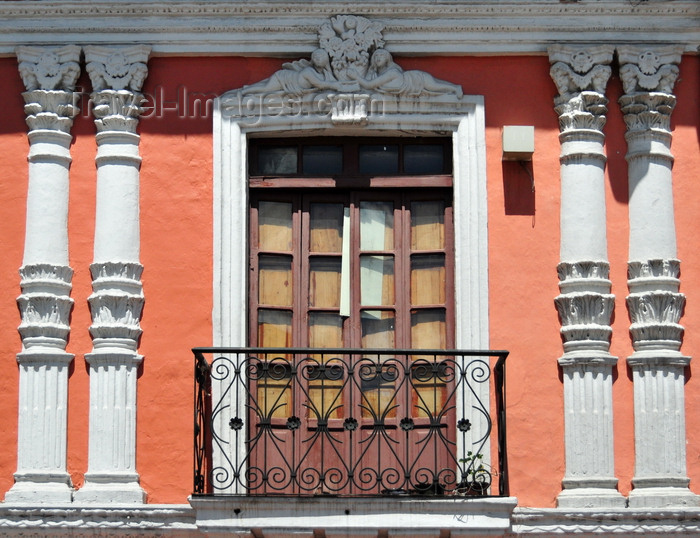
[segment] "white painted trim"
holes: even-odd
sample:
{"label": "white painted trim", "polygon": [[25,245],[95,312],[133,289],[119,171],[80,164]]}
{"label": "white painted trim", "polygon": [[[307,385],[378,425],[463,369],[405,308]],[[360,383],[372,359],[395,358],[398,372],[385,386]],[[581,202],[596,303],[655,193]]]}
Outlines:
{"label": "white painted trim", "polygon": [[427,499],[391,497],[369,498],[345,498],[297,497],[285,498],[283,502],[271,502],[270,498],[260,497],[191,497],[190,502],[197,512],[197,526],[200,531],[217,536],[249,536],[252,529],[258,529],[262,536],[313,536],[316,529],[323,529],[326,536],[376,536],[380,529],[387,530],[390,536],[438,536],[442,530],[449,530],[452,536],[504,536],[510,529],[511,514],[517,502],[514,497],[489,498],[449,497]]}
{"label": "white painted trim", "polygon": [[690,536],[700,532],[700,509],[694,508],[646,509],[623,508],[611,509],[588,508],[572,509],[532,508],[516,507],[512,515],[512,532],[514,536],[534,535],[539,537],[556,535],[563,536],[573,535],[598,536],[650,536],[672,535],[679,536]]}
{"label": "white painted trim", "polygon": [[52,0],[39,2],[13,1],[0,2],[0,55],[11,55],[15,46],[25,44],[37,45],[88,44],[123,45],[141,42],[152,44],[154,55],[261,55],[300,56],[308,54],[317,46],[316,29],[331,16],[348,12],[380,21],[386,28],[384,32],[388,51],[399,54],[544,54],[551,43],[598,43],[681,44],[686,52],[695,53],[700,42],[700,3],[693,0],[676,0],[672,2],[632,2],[625,0],[562,2],[558,0],[443,0],[439,2],[425,2],[417,0],[360,0],[352,2],[315,1],[311,2],[261,0],[250,2],[210,2],[203,0],[176,0],[146,3],[129,0],[116,0],[87,2]]}
{"label": "white painted trim", "polygon": [[37,507],[35,503],[5,503],[0,504],[0,533],[4,536],[78,536],[87,538],[97,536],[161,536],[189,538],[201,536],[195,525],[195,511],[188,505],[173,504],[163,505],[155,504],[139,507],[132,505],[107,504],[59,503]]}

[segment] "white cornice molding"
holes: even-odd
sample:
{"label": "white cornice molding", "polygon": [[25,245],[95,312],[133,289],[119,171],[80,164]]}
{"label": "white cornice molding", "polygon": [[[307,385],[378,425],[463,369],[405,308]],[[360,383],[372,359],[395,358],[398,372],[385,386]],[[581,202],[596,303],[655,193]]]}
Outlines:
{"label": "white cornice molding", "polygon": [[384,24],[387,49],[398,54],[521,54],[544,53],[552,43],[665,44],[681,45],[686,52],[697,53],[700,42],[700,4],[694,0],[660,0],[640,3],[627,0],[586,0],[565,4],[557,0],[444,0],[437,2],[410,0],[357,0],[353,2],[259,0],[255,2],[209,2],[202,0],[175,0],[149,3],[123,0],[85,2],[45,0],[36,2],[12,1],[0,2],[0,55],[10,55],[17,45],[109,44],[121,45],[139,42],[151,44],[155,55],[205,54],[298,56],[307,54],[315,48],[318,27],[332,15],[350,13],[377,20]]}
{"label": "white cornice molding", "polygon": [[579,533],[589,536],[598,535],[618,535],[622,536],[639,535],[690,535],[700,531],[700,509],[685,507],[657,509],[635,509],[631,508],[611,509],[582,508],[578,509],[529,508],[515,507],[512,517],[512,532],[519,537],[531,534],[538,536],[561,536]]}

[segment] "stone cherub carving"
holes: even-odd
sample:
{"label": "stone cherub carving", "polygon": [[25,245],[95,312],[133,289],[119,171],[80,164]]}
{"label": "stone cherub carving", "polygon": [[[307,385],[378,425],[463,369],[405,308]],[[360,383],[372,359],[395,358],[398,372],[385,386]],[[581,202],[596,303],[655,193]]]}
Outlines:
{"label": "stone cherub carving", "polygon": [[453,95],[459,98],[463,96],[461,86],[437,79],[425,72],[413,70],[405,71],[395,63],[389,51],[383,49],[382,26],[378,23],[355,15],[337,15],[319,28],[319,48],[312,53],[310,60],[300,60],[283,64],[283,68],[261,82],[243,87],[238,92],[238,96],[263,95],[279,95],[291,97],[298,97],[324,90],[347,93],[353,93],[363,90],[415,98],[424,95]]}
{"label": "stone cherub carving", "polygon": [[[463,94],[461,86],[434,78],[431,74],[422,71],[414,70],[405,71],[393,61],[391,53],[384,49],[377,49],[372,55],[369,68],[364,78],[358,76],[357,81],[362,88],[370,90],[377,90],[401,95],[418,96],[425,93],[436,94],[445,94],[452,93],[461,98]],[[358,75],[351,71],[350,77]]]}
{"label": "stone cherub carving", "polygon": [[311,91],[320,90],[352,91],[359,89],[359,85],[344,83],[337,80],[332,71],[330,64],[330,57],[324,49],[316,49],[311,55],[310,61],[304,59],[283,64],[283,68],[275,73],[270,77],[253,85],[244,86],[241,90],[241,95],[252,94],[273,94],[280,93],[292,96],[300,96]]}

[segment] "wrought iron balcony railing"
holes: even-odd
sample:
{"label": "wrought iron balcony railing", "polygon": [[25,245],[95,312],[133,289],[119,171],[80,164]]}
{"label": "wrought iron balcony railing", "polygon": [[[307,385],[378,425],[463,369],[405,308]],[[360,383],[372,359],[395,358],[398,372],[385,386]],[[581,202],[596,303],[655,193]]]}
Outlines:
{"label": "wrought iron balcony railing", "polygon": [[259,348],[194,348],[195,376],[194,495],[357,495],[418,494],[508,495],[506,453],[505,372],[506,351]]}

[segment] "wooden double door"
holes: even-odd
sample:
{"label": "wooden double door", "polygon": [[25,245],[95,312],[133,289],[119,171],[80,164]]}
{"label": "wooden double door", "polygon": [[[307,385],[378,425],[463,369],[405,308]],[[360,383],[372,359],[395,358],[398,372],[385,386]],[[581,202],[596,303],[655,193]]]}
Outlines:
{"label": "wooden double door", "polygon": [[[448,361],[436,354],[397,352],[391,350],[442,350],[454,347],[453,239],[451,189],[422,189],[314,190],[252,190],[250,222],[250,345],[281,350],[256,356],[251,370],[249,428],[249,480],[253,493],[376,493],[394,490],[403,491],[429,476],[405,478],[420,468],[440,466],[439,460],[448,460],[453,440],[454,404],[453,385],[444,373]],[[315,348],[315,352],[296,353],[290,348]]]}

